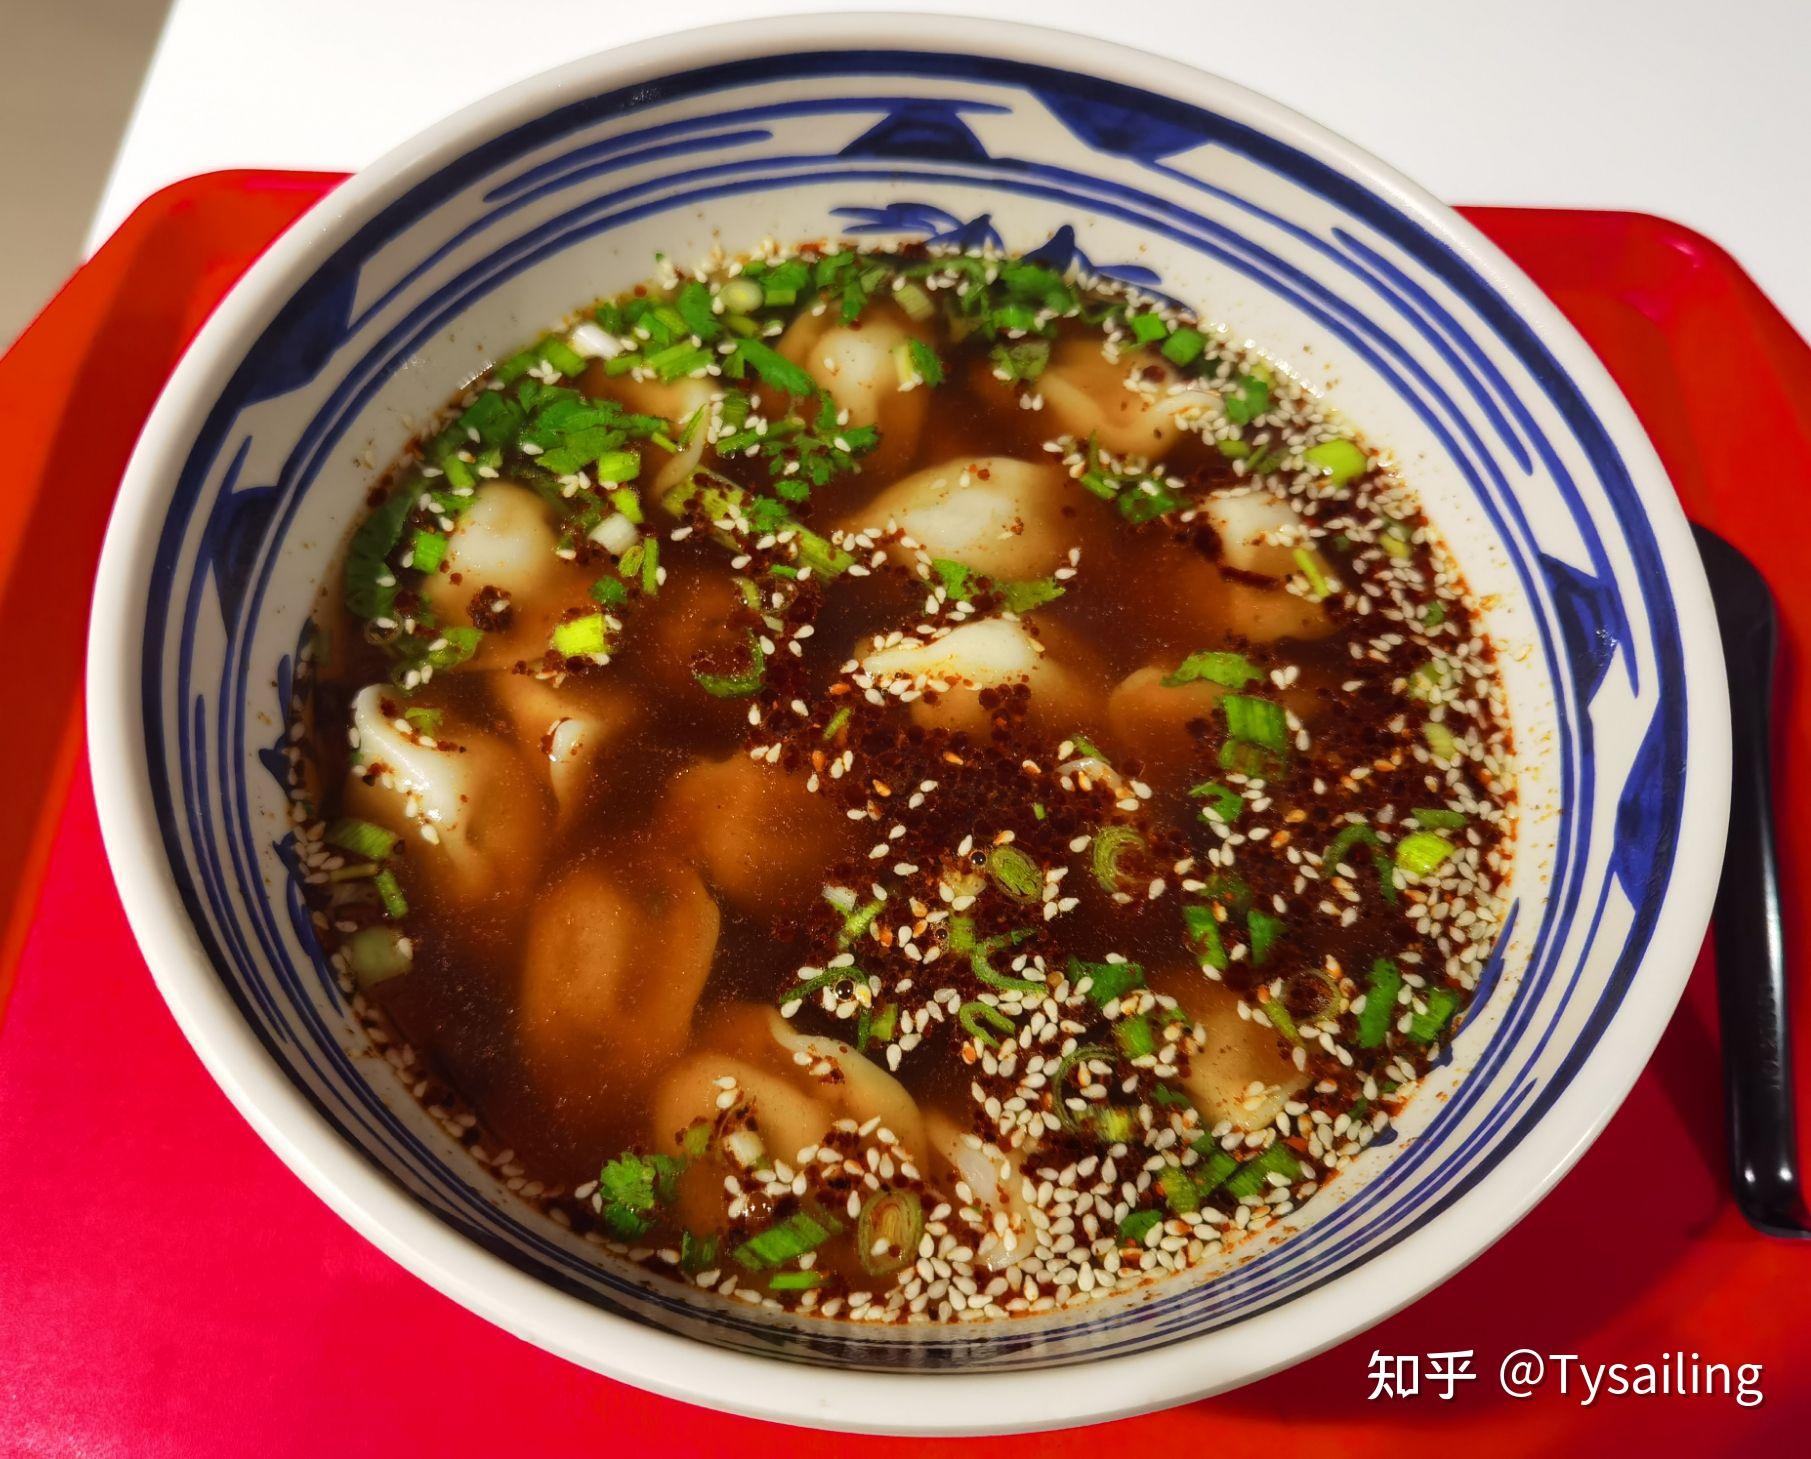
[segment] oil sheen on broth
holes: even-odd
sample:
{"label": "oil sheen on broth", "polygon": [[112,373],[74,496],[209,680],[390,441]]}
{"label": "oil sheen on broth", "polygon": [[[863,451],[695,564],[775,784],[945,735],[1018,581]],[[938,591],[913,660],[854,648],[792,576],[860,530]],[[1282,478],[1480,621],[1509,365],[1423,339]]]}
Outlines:
{"label": "oil sheen on broth", "polygon": [[676,1280],[815,1315],[895,1322],[994,1319],[1106,1296],[1202,1261],[1295,1208],[1382,1131],[1460,1023],[1498,931],[1514,786],[1499,684],[1463,584],[1404,482],[1295,384],[1180,311],[1121,289],[1000,256],[820,246],[671,271],[487,372],[373,492],[326,598],[296,704],[295,781],[303,874],[320,934],[355,1008],[441,1125],[551,1218]]}

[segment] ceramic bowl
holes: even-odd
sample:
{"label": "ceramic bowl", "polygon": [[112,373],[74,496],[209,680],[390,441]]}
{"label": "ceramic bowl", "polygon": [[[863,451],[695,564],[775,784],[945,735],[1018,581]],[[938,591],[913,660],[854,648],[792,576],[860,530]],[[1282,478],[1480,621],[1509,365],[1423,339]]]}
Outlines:
{"label": "ceramic bowl", "polygon": [[[1461,218],[1371,158],[1285,109],[1211,76],[1135,51],[1007,23],[868,16],[780,20],[677,35],[582,61],[508,89],[431,129],[336,190],[271,249],[224,302],[169,383],[125,478],[99,577],[89,675],[91,748],[107,848],[132,924],[167,1001],[212,1074],[283,1160],[345,1219],[427,1282],[524,1338],[616,1378],[702,1404],[811,1425],[927,1433],[1053,1427],[1151,1408],[1238,1385],[1311,1354],[1395,1310],[1481,1252],[1556,1182],[1615,1110],[1667,1022],[1704,932],[1723,842],[1729,773],[1726,692],[1706,586],[1674,494],[1626,404],[1578,337],[1526,278]],[[584,302],[647,277],[653,257],[833,235],[998,244],[1164,291],[1265,350],[1396,455],[1479,592],[1501,652],[1520,764],[1512,912],[1471,1018],[1394,1133],[1288,1221],[1288,1239],[1250,1244],[1209,1272],[1080,1310],[995,1325],[891,1330],[790,1318],[644,1279],[529,1209],[446,1138],[350,1019],[288,874],[281,741],[295,651],[320,585],[379,466],[469,377]]]}

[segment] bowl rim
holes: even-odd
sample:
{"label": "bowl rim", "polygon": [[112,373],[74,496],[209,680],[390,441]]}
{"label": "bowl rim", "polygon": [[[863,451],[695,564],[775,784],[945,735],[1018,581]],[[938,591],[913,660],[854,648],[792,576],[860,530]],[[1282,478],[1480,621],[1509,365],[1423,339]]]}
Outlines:
{"label": "bowl rim", "polygon": [[[480,1316],[557,1355],[656,1393],[743,1415],[862,1433],[967,1434],[1045,1430],[1136,1414],[1239,1386],[1312,1356],[1391,1315],[1458,1271],[1508,1231],[1575,1164],[1622,1102],[1671,1018],[1708,922],[1727,821],[1730,753],[1724,669],[1711,598],[1682,510],[1645,432],[1602,364],[1545,295],[1470,223],[1379,160],[1279,103],[1195,67],[1095,37],[1012,21],[942,15],[928,36],[920,14],[878,12],[792,15],[684,30],[578,59],[493,93],[416,134],[340,185],[271,246],[224,299],[185,354],[155,406],[122,481],[99,564],[88,647],[87,727],[104,847],[133,931],[165,1001],[212,1077],[267,1144],[338,1216],[400,1264]],[[211,404],[271,313],[329,250],[385,204],[482,138],[598,89],[728,60],[831,48],[977,52],[1068,69],[1084,43],[1088,73],[1230,113],[1356,177],[1450,245],[1531,326],[1593,408],[1646,508],[1676,603],[1683,660],[1693,687],[1679,848],[1659,916],[1623,1003],[1559,1100],[1487,1176],[1415,1231],[1336,1280],[1226,1329],[1129,1356],[1003,1373],[857,1371],[731,1351],[621,1317],[539,1281],[444,1224],[346,1144],[269,1056],[215,973],[178,894],[153,811],[138,684],[151,554],[183,458]],[[889,1411],[886,1400],[928,1385],[934,1400]]]}

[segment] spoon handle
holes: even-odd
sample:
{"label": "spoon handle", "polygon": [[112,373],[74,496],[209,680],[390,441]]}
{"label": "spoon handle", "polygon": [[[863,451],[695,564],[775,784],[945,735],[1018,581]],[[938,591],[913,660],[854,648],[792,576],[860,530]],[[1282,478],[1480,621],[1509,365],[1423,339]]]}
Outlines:
{"label": "spoon handle", "polygon": [[1784,939],[1772,791],[1772,713],[1779,630],[1772,596],[1762,576],[1739,551],[1703,527],[1693,528],[1710,579],[1731,689],[1733,789],[1727,847],[1714,911],[1713,930],[1726,1092],[1728,1144],[1734,1193],[1744,1217],[1763,1234],[1790,1239],[1811,1238],[1800,1180]]}

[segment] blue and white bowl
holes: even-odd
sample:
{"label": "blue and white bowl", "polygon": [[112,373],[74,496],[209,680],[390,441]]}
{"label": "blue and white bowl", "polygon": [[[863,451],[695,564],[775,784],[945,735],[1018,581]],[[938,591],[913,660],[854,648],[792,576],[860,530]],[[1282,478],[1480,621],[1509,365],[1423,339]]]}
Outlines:
{"label": "blue and white bowl", "polygon": [[[833,1427],[931,1433],[1054,1427],[1152,1408],[1228,1388],[1289,1364],[1379,1320],[1464,1264],[1507,1229],[1576,1159],[1627,1092],[1671,1013],[1705,929],[1724,836],[1729,760],[1725,683],[1708,594],[1678,503],[1634,417],[1596,360],[1542,295],[1468,224],[1376,161],[1282,108],[1222,81],[1147,55],[1014,24],[875,16],[771,21],[680,35],[592,58],[514,87],[434,128],[340,187],[273,248],[223,304],[170,383],[129,469],[105,548],[91,643],[89,731],[107,849],[134,928],[170,1007],[218,1082],[295,1172],[363,1234],[443,1292],[534,1343],[639,1386],[747,1414]],[[962,1329],[867,1329],[785,1317],[643,1279],[528,1209],[449,1141],[357,1031],[285,872],[286,799],[275,765],[295,649],[317,591],[371,479],[463,381],[582,302],[645,278],[653,257],[839,234],[995,243],[1160,289],[1259,345],[1395,454],[1489,608],[1521,763],[1512,916],[1478,1007],[1394,1136],[1293,1217],[1288,1241],[1250,1245],[1211,1272],[1072,1313]]]}

